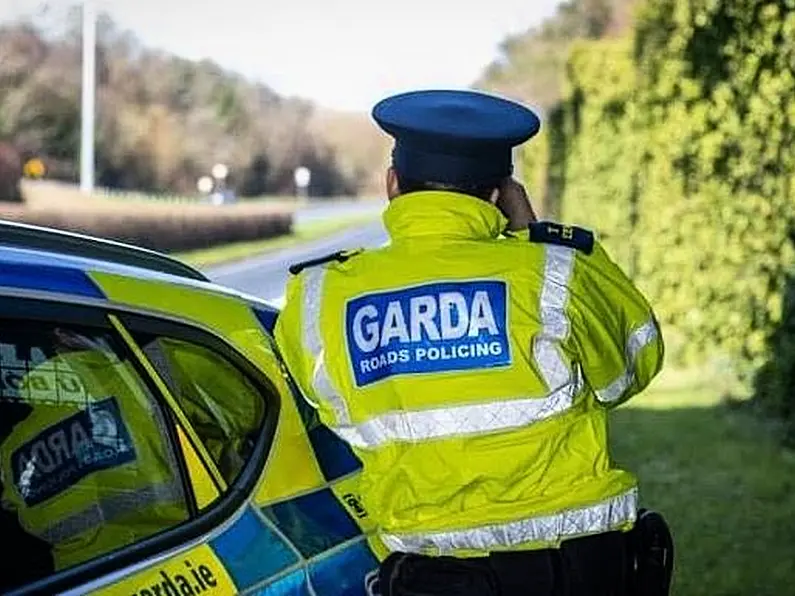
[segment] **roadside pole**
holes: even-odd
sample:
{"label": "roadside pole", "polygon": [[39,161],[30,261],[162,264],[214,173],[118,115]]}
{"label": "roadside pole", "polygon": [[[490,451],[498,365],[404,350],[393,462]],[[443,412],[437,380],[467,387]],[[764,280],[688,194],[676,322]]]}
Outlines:
{"label": "roadside pole", "polygon": [[83,193],[93,193],[94,185],[94,170],[95,166],[94,143],[95,111],[96,47],[96,8],[93,0],[84,0],[82,8],[82,76],[81,99],[81,136],[80,169],[80,188]]}

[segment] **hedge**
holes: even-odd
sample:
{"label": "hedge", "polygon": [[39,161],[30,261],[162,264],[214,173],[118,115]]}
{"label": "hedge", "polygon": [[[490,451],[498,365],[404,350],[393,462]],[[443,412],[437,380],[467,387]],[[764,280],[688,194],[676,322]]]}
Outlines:
{"label": "hedge", "polygon": [[597,228],[604,243],[614,258],[626,269],[632,272],[634,260],[634,235],[633,202],[638,196],[633,174],[638,171],[638,153],[636,136],[632,131],[633,93],[635,86],[631,44],[624,40],[595,43],[583,42],[574,46],[569,61],[567,88],[569,98],[565,107],[563,124],[568,148],[563,179],[563,218],[573,223]]}
{"label": "hedge", "polygon": [[795,163],[791,148],[795,139],[795,80],[792,69],[795,59],[795,3],[791,0],[775,2],[752,0],[670,0],[650,2],[642,13],[636,36],[637,65],[642,81],[638,115],[651,156],[644,169],[644,207],[639,223],[640,277],[665,312],[669,322],[685,333],[690,348],[686,355],[690,361],[719,351],[733,360],[743,373],[753,371],[772,355],[766,342],[781,320],[786,273],[795,260],[790,234],[794,224],[795,197],[791,184]]}
{"label": "hedge", "polygon": [[291,211],[265,206],[244,204],[227,206],[197,205],[193,206],[181,205],[143,206],[136,204],[128,206],[113,206],[30,207],[9,205],[0,207],[0,219],[16,221],[61,229],[114,240],[165,252],[190,250],[228,243],[268,238],[291,233],[293,218]]}
{"label": "hedge", "polygon": [[[793,356],[781,352],[794,349],[795,341],[782,338],[782,314],[788,276],[795,266],[795,188],[795,0],[649,0],[640,9],[632,38],[576,44],[568,60],[566,94],[557,119],[547,118],[547,135],[564,138],[565,152],[547,163],[548,178],[560,177],[556,196],[545,200],[563,203],[562,218],[596,228],[620,263],[631,271],[669,329],[683,338],[682,349],[671,355],[679,363],[701,363],[723,357],[745,382],[756,371],[789,367],[790,380]],[[766,400],[792,400],[792,390],[779,389],[775,396],[768,392]]]}

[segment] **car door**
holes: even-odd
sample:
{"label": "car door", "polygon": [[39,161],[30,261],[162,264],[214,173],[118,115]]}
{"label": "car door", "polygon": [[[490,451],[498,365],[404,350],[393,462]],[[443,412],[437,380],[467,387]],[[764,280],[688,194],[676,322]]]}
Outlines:
{"label": "car door", "polygon": [[[195,491],[197,465],[186,456],[192,451],[204,468],[199,443],[190,441],[195,432],[180,425],[179,419],[135,353],[113,313],[101,308],[16,297],[0,299],[0,419],[4,420],[0,442],[4,550],[14,555],[3,558],[0,579],[3,589],[24,593],[55,593],[79,587],[81,593],[169,553],[184,550],[196,552],[196,567],[182,569],[199,587],[216,585],[223,591],[235,591],[235,583],[202,544],[209,532],[246,502],[244,494],[225,499],[218,485],[214,497]],[[278,413],[278,396],[263,394],[262,399],[272,409],[262,417],[256,448],[260,456],[251,462],[263,461]],[[255,485],[258,470],[252,470],[250,479],[240,479],[244,489]],[[9,535],[15,536],[14,545],[6,542]]]}
{"label": "car door", "polygon": [[[363,594],[364,576],[378,565],[367,545],[366,537],[373,529],[373,520],[361,503],[358,488],[361,465],[348,446],[318,421],[315,413],[296,390],[290,391],[291,381],[279,357],[271,336],[275,319],[273,310],[256,301],[216,288],[191,288],[184,284],[93,272],[90,277],[110,300],[138,310],[166,313],[215,336],[274,383],[281,397],[278,422],[262,475],[251,496],[250,505],[255,519],[264,518],[275,527],[281,541],[271,540],[279,548],[285,546],[298,558],[287,557],[278,564],[240,579],[238,586],[270,593],[316,593],[345,596]],[[242,551],[259,562],[261,549],[252,547]],[[257,565],[240,563],[243,570],[255,570]],[[262,536],[258,522],[252,537]],[[142,322],[129,321],[131,326]],[[234,560],[246,560],[242,555]],[[141,330],[154,333],[158,330]]]}
{"label": "car door", "polygon": [[[294,393],[295,387],[279,360],[277,368],[281,373],[274,383],[282,388],[279,421],[264,469],[239,518],[224,531],[210,536],[210,546],[218,554],[238,591],[262,594],[320,594],[360,596],[365,594],[364,576],[378,565],[367,545],[365,533],[370,522],[355,493],[360,464],[346,445],[319,423],[312,409]],[[250,438],[256,426],[258,408],[252,380],[271,366],[256,366],[262,356],[277,357],[269,341],[269,350],[255,349],[263,334],[238,333],[234,347],[202,329],[128,313],[118,318],[153,369],[151,373],[175,401],[173,407],[186,426],[193,429],[200,444],[200,458],[221,493],[236,483],[252,444]],[[140,586],[165,586],[162,570],[155,566],[122,583],[128,589],[109,593],[140,593]],[[269,332],[271,322],[256,316]]]}
{"label": "car door", "polygon": [[[290,392],[289,379],[278,362],[258,365],[231,341],[191,322],[96,306],[67,305],[45,300],[0,298],[0,445],[3,487],[2,536],[19,546],[0,571],[0,588],[22,593],[173,594],[364,594],[363,576],[377,565],[363,537],[369,522],[355,495],[357,463],[345,446],[318,423],[311,410]],[[53,557],[52,542],[67,544]],[[75,467],[75,456],[81,449],[85,456]]]}

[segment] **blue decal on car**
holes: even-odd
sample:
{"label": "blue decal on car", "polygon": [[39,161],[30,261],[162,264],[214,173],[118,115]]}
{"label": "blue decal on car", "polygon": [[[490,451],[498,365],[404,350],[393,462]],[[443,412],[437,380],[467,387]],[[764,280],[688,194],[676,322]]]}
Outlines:
{"label": "blue decal on car", "polygon": [[264,508],[263,512],[297,548],[304,557],[309,558],[362,534],[361,531],[331,490],[326,488]]}
{"label": "blue decal on car", "polygon": [[101,299],[105,298],[104,294],[85,272],[75,269],[49,265],[5,262],[0,270],[0,286],[55,292]]}
{"label": "blue decal on car", "polygon": [[210,545],[219,557],[240,591],[282,572],[298,562],[298,557],[283,538],[265,524],[251,508],[247,507],[243,514],[224,533],[210,541]]}
{"label": "blue decal on car", "polygon": [[364,539],[360,541],[349,545],[345,548],[313,560],[310,565],[310,576],[312,584],[322,594],[332,593],[341,596],[367,596],[365,577],[371,572],[377,569],[380,565]]}

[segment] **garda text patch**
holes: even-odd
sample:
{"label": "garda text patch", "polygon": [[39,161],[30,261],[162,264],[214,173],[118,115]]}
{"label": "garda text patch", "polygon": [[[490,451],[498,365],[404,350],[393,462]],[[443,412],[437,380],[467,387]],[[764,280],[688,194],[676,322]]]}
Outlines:
{"label": "garda text patch", "polygon": [[31,440],[16,450],[12,455],[13,478],[16,488],[28,506],[36,505],[65,490],[93,472],[118,466],[135,460],[134,446],[115,399],[111,398],[92,404],[84,410],[45,429]]}
{"label": "garda text patch", "polygon": [[391,376],[415,373],[426,373],[507,366],[511,361],[507,329],[507,289],[504,281],[472,281],[436,283],[357,297],[346,304],[346,338],[356,383],[360,387]]}

